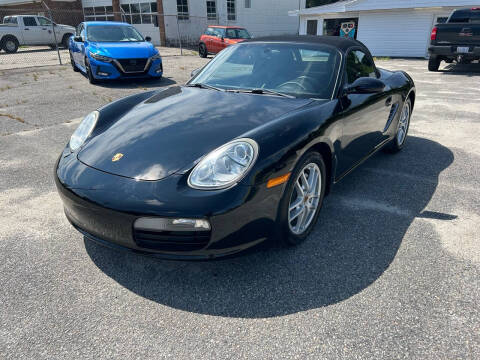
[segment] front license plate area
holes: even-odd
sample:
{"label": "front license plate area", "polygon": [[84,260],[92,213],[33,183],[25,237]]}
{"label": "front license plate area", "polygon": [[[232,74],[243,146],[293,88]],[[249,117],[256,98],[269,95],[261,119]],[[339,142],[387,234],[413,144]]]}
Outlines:
{"label": "front license plate area", "polygon": [[469,51],[469,47],[457,47],[457,52],[460,53],[468,53]]}

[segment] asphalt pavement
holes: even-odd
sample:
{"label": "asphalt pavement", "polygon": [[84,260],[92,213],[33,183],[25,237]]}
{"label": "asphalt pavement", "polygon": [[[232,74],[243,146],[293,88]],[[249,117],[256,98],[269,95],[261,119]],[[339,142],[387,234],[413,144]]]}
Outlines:
{"label": "asphalt pavement", "polygon": [[298,247],[286,249],[270,244],[233,258],[208,262],[179,262],[159,260],[108,249],[84,239],[67,221],[53,183],[53,164],[83,115],[108,102],[132,93],[185,82],[194,68],[202,66],[206,60],[191,56],[165,58],[165,79],[91,86],[83,76],[66,67],[56,66],[2,71],[0,83],[0,359],[152,358],[193,359],[480,359],[480,125],[480,65],[449,66],[439,73],[428,72],[425,60],[388,60],[376,62],[381,68],[406,70],[417,84],[417,98],[405,150],[396,155],[378,153],[332,189],[325,201],[317,226],[307,241]]}

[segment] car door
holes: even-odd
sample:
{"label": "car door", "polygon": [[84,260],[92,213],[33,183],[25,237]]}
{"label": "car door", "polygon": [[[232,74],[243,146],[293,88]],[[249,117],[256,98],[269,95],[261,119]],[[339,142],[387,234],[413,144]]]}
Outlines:
{"label": "car door", "polygon": [[[45,44],[55,44],[55,37],[53,33],[53,30],[52,23],[48,18],[38,16],[37,19],[38,23],[43,32],[43,36],[42,43]],[[57,42],[61,42],[61,37],[57,30],[55,30],[57,37]]]}
{"label": "car door", "polygon": [[[76,64],[78,64],[82,66],[84,66],[84,49],[85,49],[83,41],[77,41],[73,41],[72,51],[72,55]],[[85,31],[84,30],[84,24],[82,23],[77,26],[75,37],[81,36],[82,40],[83,40]]]}
{"label": "car door", "polygon": [[[392,97],[389,93],[390,89],[387,84],[383,92],[370,94],[346,94],[343,92],[340,96],[340,102],[342,106],[343,130],[341,142],[341,152],[338,161],[338,168],[337,175],[342,176],[366,157],[378,146],[384,142],[388,137],[385,132],[392,103]],[[370,55],[366,53],[360,48],[352,48],[346,53],[344,72],[343,76],[344,80],[344,85],[350,85],[359,78],[366,77],[380,78],[379,74]]]}
{"label": "car door", "polygon": [[217,53],[222,50],[221,45],[222,42],[224,41],[223,38],[225,34],[225,29],[223,28],[214,28],[215,34],[215,35],[212,39],[212,44],[211,49],[212,47],[212,52],[216,54]]}
{"label": "car door", "polygon": [[36,18],[33,16],[23,16],[22,21],[23,19],[23,26],[22,30],[24,38],[26,45],[37,45],[42,44],[42,39],[44,34],[42,29],[37,22]]}

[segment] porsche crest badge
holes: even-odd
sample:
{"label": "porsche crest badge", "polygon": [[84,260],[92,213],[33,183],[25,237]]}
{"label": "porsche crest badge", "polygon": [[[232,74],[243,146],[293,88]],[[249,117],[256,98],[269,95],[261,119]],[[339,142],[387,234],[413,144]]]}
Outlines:
{"label": "porsche crest badge", "polygon": [[115,162],[120,160],[123,156],[123,154],[122,153],[119,153],[115,154],[112,158],[112,162]]}

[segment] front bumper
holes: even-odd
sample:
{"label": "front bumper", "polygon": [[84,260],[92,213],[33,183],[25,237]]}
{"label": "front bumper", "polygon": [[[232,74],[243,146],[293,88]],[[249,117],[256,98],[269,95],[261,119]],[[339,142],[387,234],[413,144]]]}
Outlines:
{"label": "front bumper", "polygon": [[161,77],[163,74],[163,65],[161,59],[154,60],[148,62],[146,68],[142,71],[130,72],[126,72],[125,70],[118,61],[110,62],[104,62],[96,60],[90,57],[90,65],[94,78],[99,79],[111,80],[125,78],[138,78]]}
{"label": "front bumper", "polygon": [[[174,174],[158,181],[140,181],[110,174],[88,167],[76,159],[75,154],[69,154],[66,150],[60,157],[55,170],[55,181],[60,196],[63,202],[66,216],[75,228],[87,237],[108,246],[171,259],[207,259],[234,254],[257,244],[270,236],[276,220],[278,204],[283,192],[283,186],[269,189],[264,184],[257,187],[238,185],[232,188],[219,191],[205,191],[190,189],[185,183],[185,175]],[[194,250],[177,244],[172,251],[143,246],[137,237],[133,224],[139,217],[156,217],[173,218],[177,217],[207,219],[212,226],[204,246]],[[170,241],[175,242],[177,238],[173,236]]]}

